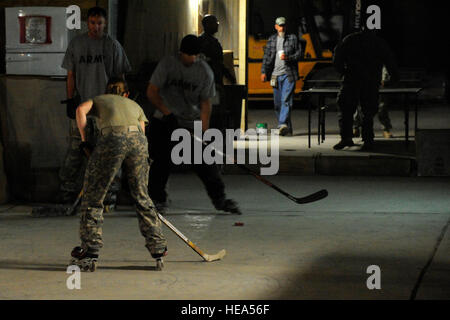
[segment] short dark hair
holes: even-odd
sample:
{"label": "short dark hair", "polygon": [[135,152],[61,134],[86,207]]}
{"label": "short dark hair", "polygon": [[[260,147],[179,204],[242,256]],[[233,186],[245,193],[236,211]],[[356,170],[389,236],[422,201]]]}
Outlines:
{"label": "short dark hair", "polygon": [[200,53],[200,43],[198,37],[195,35],[190,34],[190,35],[185,36],[182,40],[180,46],[180,52],[190,55],[196,55]]}
{"label": "short dark hair", "polygon": [[106,90],[106,94],[113,94],[122,96],[127,93],[129,93],[127,82],[123,79],[119,77],[113,77],[109,79]]}
{"label": "short dark hair", "polygon": [[100,7],[93,7],[88,10],[88,18],[92,16],[100,16],[105,18],[106,20],[107,16],[106,10]]}
{"label": "short dark hair", "polygon": [[208,23],[217,23],[218,21],[217,17],[213,15],[209,14],[208,14],[206,15],[205,15],[201,22],[203,27],[207,26]]}

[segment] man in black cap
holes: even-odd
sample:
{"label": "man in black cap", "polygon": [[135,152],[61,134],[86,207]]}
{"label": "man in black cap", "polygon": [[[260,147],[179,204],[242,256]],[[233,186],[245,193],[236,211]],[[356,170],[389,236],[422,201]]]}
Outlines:
{"label": "man in black cap", "polygon": [[[208,129],[211,110],[211,104],[210,99],[215,95],[214,80],[213,72],[206,62],[197,58],[200,51],[200,45],[197,35],[188,35],[182,38],[179,55],[165,57],[160,61],[151,77],[147,90],[147,96],[157,109],[149,127],[150,157],[153,161],[149,176],[149,194],[159,210],[164,212],[167,207],[167,193],[165,189],[169,176],[172,162],[171,151],[175,144],[171,140],[172,132],[178,128],[185,128],[191,131],[194,129],[194,122],[201,120],[203,133]],[[215,164],[209,165],[203,162],[193,165],[193,169],[202,181],[216,209],[233,213],[240,214],[239,209],[234,201],[225,197],[224,186],[218,169]],[[192,141],[191,146],[195,145]]]}

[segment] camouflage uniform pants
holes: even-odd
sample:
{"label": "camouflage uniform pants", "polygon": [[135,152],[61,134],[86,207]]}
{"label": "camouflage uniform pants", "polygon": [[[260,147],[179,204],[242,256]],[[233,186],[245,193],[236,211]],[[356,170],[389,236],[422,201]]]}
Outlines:
{"label": "camouflage uniform pants", "polygon": [[149,168],[148,145],[145,135],[139,132],[133,132],[121,133],[113,132],[100,137],[97,145],[89,159],[84,182],[84,194],[81,205],[80,235],[82,248],[96,252],[103,246],[102,235],[103,213],[103,200],[117,172],[123,164],[125,174],[127,178],[131,195],[135,201],[140,231],[146,240],[146,246],[151,253],[163,253],[167,243],[161,229],[161,222],[157,216],[157,212],[152,201],[148,195],[148,180]]}
{"label": "camouflage uniform pants", "polygon": [[[69,147],[62,167],[59,173],[61,183],[60,187],[63,199],[63,202],[74,202],[82,188],[87,161],[86,156],[80,152],[79,147],[81,143],[81,137],[75,120],[70,120],[70,138]],[[105,198],[105,204],[115,204],[118,192],[120,191],[121,179],[121,169],[119,171]],[[89,117],[86,129],[87,140],[95,146],[99,135],[98,129],[93,118]]]}

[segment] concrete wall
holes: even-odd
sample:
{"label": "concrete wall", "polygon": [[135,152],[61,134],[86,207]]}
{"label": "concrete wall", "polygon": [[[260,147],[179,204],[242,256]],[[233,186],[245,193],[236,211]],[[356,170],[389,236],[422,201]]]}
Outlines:
{"label": "concrete wall", "polygon": [[66,116],[65,105],[61,105],[60,101],[65,99],[65,81],[39,77],[1,76],[0,85],[1,98],[0,102],[2,134],[2,140],[4,144],[4,162],[10,193],[14,199],[32,201],[55,201],[59,188],[58,171],[63,161],[67,147],[67,139],[69,127],[69,121]]}
{"label": "concrete wall", "polygon": [[197,34],[197,17],[195,12],[189,4],[193,1],[179,0],[154,0],[150,1],[142,0],[129,0],[128,4],[124,35],[124,48],[131,63],[133,68],[133,72],[137,73],[142,64],[150,61],[155,62],[160,60],[163,56],[176,53],[181,40],[186,34]]}
{"label": "concrete wall", "polygon": [[[34,6],[38,7],[43,6],[66,7],[76,4],[80,7],[82,15],[82,19],[86,20],[87,13],[88,9],[94,6],[98,3],[98,5],[108,10],[108,0],[20,0],[22,1],[14,0],[0,0],[0,74],[4,74],[6,72],[5,63],[5,12],[4,8],[11,7],[19,7]],[[86,28],[85,24],[83,21],[82,30],[83,32]]]}
{"label": "concrete wall", "polygon": [[4,151],[2,143],[0,141],[0,204],[4,204],[8,201],[7,184],[7,180],[4,168],[4,164],[3,157]]}
{"label": "concrete wall", "polygon": [[[10,199],[24,200],[29,201],[50,202],[55,200],[59,190],[58,172],[64,158],[67,147],[68,126],[69,121],[65,114],[65,106],[60,104],[61,100],[65,99],[65,80],[54,80],[44,77],[28,77],[0,76],[0,121],[2,147],[0,151],[0,203],[7,201],[6,189]],[[108,10],[108,0],[21,0],[1,0],[0,5],[0,74],[5,73],[4,41],[5,37],[4,14],[4,8],[22,6],[48,6],[65,7],[75,4],[81,8],[82,14],[82,30],[75,33],[86,32],[86,22],[87,10],[92,7],[98,5]]]}
{"label": "concrete wall", "polygon": [[[224,50],[232,50],[235,59],[239,59],[239,29],[240,25],[239,20],[239,1],[235,0],[207,0],[202,3],[200,15],[203,16],[207,14],[213,14],[218,18],[220,25],[216,36],[220,42]],[[199,28],[199,33],[203,32],[201,25]]]}
{"label": "concrete wall", "polygon": [[225,50],[233,50],[234,59],[239,59],[239,1],[233,0],[198,1],[194,0],[154,0],[150,1],[142,0],[128,0],[127,5],[127,14],[125,22],[124,39],[124,47],[133,68],[133,73],[139,73],[145,64],[151,62],[158,62],[163,56],[177,53],[181,39],[188,34],[198,34],[202,32],[201,22],[202,16],[209,13],[217,16],[220,22],[219,31],[216,35]]}

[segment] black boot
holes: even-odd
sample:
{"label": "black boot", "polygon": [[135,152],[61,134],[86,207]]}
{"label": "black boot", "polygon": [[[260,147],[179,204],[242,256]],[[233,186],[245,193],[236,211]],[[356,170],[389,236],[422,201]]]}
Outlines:
{"label": "black boot", "polygon": [[374,140],[366,140],[368,141],[364,141],[364,143],[360,150],[363,151],[373,151],[375,147]]}
{"label": "black boot", "polygon": [[241,215],[242,213],[237,205],[238,204],[234,201],[230,199],[221,199],[217,201],[213,201],[213,203],[216,209],[222,211],[229,212],[233,214],[236,214]]}
{"label": "black boot", "polygon": [[342,139],[342,140],[332,148],[335,150],[341,150],[346,147],[349,146],[354,146],[352,139]]}

